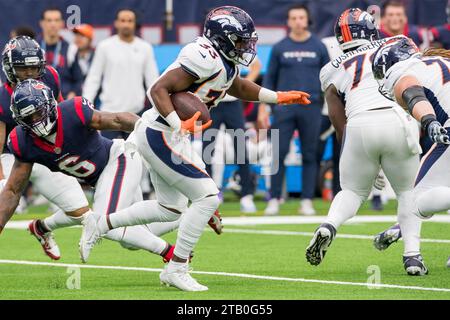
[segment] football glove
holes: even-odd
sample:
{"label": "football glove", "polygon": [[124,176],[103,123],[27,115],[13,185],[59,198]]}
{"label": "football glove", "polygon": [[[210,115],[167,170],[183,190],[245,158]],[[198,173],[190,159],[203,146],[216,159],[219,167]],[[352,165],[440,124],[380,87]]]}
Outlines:
{"label": "football glove", "polygon": [[428,134],[430,138],[434,143],[443,144],[450,144],[450,138],[448,134],[446,129],[437,121],[432,121],[428,126]]}
{"label": "football glove", "polygon": [[206,123],[202,125],[198,125],[197,122],[202,112],[198,111],[189,119],[184,121],[181,121],[181,131],[187,132],[194,133],[200,132],[208,128],[212,124],[212,120],[210,120]]}
{"label": "football glove", "polygon": [[310,96],[308,93],[300,91],[278,91],[277,94],[277,104],[283,105],[290,104],[300,104],[307,105],[311,103],[312,102],[308,99]]}

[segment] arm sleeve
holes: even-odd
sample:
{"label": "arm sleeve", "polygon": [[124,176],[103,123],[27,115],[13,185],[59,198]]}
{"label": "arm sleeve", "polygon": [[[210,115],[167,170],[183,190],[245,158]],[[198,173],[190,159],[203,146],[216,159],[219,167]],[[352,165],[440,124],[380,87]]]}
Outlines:
{"label": "arm sleeve", "polygon": [[102,45],[100,44],[97,48],[95,52],[93,60],[88,74],[84,84],[83,91],[82,95],[87,99],[93,101],[97,95],[101,85],[101,81],[102,77],[104,71],[105,61],[106,60],[104,50]]}
{"label": "arm sleeve", "polygon": [[151,45],[149,45],[149,48],[148,53],[146,59],[144,74],[145,81],[145,85],[147,89],[150,88],[153,83],[159,76],[159,72],[155,57],[154,55],[154,51]]}
{"label": "arm sleeve", "polygon": [[24,154],[22,154],[20,147],[19,141],[19,137],[17,133],[17,128],[13,129],[9,135],[7,140],[7,144],[8,148],[13,155],[19,160],[23,162],[30,162],[23,158]]}
{"label": "arm sleeve", "polygon": [[271,90],[277,90],[276,85],[274,85],[278,82],[279,62],[279,54],[277,46],[273,46],[270,56],[266,73],[263,79],[263,87],[264,87]]}

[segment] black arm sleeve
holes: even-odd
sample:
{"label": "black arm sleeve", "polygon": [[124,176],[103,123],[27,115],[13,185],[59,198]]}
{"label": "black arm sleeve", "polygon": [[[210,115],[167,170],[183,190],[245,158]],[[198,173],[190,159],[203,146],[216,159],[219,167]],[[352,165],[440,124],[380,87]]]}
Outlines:
{"label": "black arm sleeve", "polygon": [[424,101],[428,101],[428,100],[425,94],[424,88],[421,86],[416,85],[408,88],[402,93],[402,98],[405,103],[408,107],[409,112],[412,114],[414,106],[419,102]]}

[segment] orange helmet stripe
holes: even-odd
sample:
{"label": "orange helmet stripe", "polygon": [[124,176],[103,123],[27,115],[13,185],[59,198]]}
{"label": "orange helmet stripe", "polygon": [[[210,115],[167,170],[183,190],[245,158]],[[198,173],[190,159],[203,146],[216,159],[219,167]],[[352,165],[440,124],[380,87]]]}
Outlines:
{"label": "orange helmet stripe", "polygon": [[344,42],[348,42],[352,40],[353,39],[351,34],[350,29],[348,24],[348,20],[350,9],[348,9],[343,13],[341,21],[341,29],[344,40]]}

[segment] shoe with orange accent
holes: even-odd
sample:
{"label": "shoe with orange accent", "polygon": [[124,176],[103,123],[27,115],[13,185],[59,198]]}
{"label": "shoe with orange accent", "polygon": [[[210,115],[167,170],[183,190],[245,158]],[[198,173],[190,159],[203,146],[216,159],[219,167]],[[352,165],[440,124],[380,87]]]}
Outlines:
{"label": "shoe with orange accent", "polygon": [[308,93],[300,91],[278,91],[277,94],[277,103],[281,105],[288,104],[302,104],[307,105],[311,103],[312,102],[308,99],[310,96]]}
{"label": "shoe with orange accent", "polygon": [[39,242],[43,249],[45,254],[49,257],[54,260],[60,260],[60,251],[58,245],[57,245],[52,232],[45,232],[45,233],[40,231],[37,225],[39,220],[33,220],[28,226],[29,231]]}
{"label": "shoe with orange accent", "polygon": [[221,216],[218,210],[215,211],[215,212],[208,222],[208,225],[214,230],[216,234],[220,235],[221,234],[223,229],[222,220]]}

